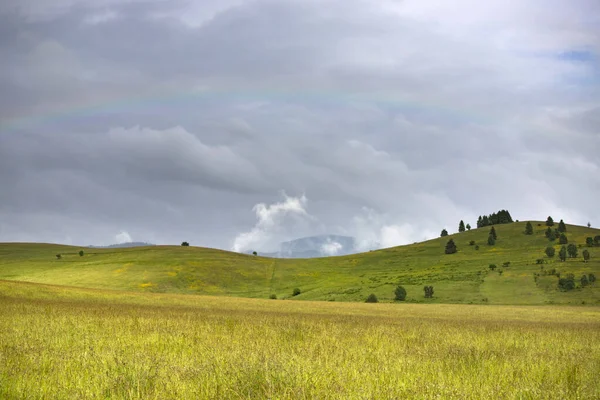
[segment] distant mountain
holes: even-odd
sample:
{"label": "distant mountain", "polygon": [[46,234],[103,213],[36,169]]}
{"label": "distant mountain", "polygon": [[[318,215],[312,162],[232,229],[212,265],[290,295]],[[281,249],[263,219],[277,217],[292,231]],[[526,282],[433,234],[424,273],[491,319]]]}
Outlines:
{"label": "distant mountain", "polygon": [[114,244],[106,246],[95,246],[91,245],[87,247],[94,248],[125,248],[136,247],[151,246],[155,246],[154,244],[142,242],[125,242],[127,243]]}
{"label": "distant mountain", "polygon": [[354,237],[335,235],[320,235],[316,236],[306,237],[281,243],[279,251],[270,253],[259,253],[259,255],[268,257],[289,258],[310,258],[332,256],[345,255],[355,253],[355,241]]}

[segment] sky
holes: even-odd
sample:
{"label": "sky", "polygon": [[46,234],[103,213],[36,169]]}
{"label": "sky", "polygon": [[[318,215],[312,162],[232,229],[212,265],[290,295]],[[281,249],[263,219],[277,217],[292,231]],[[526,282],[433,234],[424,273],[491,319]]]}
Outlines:
{"label": "sky", "polygon": [[516,220],[544,220],[548,215],[568,223],[600,225],[600,3],[596,0],[559,1],[325,0],[3,0],[0,7],[0,240],[103,245],[128,241],[205,246],[237,251],[272,251],[280,242],[310,235],[335,234],[354,236],[359,250],[406,244],[439,236],[442,227],[455,232],[461,219],[474,226],[478,215],[508,209]]}

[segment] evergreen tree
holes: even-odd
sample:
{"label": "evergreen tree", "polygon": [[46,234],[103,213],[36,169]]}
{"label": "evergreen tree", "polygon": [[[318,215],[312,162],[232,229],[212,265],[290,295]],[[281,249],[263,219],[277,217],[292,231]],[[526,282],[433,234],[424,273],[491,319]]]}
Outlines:
{"label": "evergreen tree", "polygon": [[561,233],[559,239],[559,243],[562,244],[567,244],[568,242],[567,236],[563,233]]}
{"label": "evergreen tree", "polygon": [[554,222],[551,216],[548,216],[546,223],[546,226],[551,227],[554,225]]}
{"label": "evergreen tree", "polygon": [[554,257],[555,253],[555,251],[554,247],[550,246],[548,246],[545,251],[545,254],[550,258]]}
{"label": "evergreen tree", "polygon": [[553,228],[548,227],[546,231],[545,230],[545,235],[548,240],[553,241],[557,238],[556,237],[552,229]]}
{"label": "evergreen tree", "polygon": [[484,215],[482,219],[482,226],[489,226],[490,224],[489,217]]}
{"label": "evergreen tree", "polygon": [[567,250],[565,246],[562,246],[562,247],[559,252],[559,258],[561,261],[565,261],[567,257]]}
{"label": "evergreen tree", "polygon": [[458,231],[461,232],[465,232],[465,225],[462,219],[459,224],[459,226]]}
{"label": "evergreen tree", "polygon": [[586,249],[584,249],[582,255],[583,253],[584,262],[588,262],[590,258],[590,254],[588,250]]}
{"label": "evergreen tree", "polygon": [[562,219],[561,219],[558,226],[558,231],[562,233],[566,232],[567,231],[566,226]]}
{"label": "evergreen tree", "polygon": [[445,254],[452,254],[457,252],[457,248],[452,238],[447,243],[445,249]]}
{"label": "evergreen tree", "polygon": [[525,232],[526,235],[532,235],[533,233],[533,227],[531,223],[531,222],[528,221],[526,225]]}
{"label": "evergreen tree", "polygon": [[593,247],[594,245],[594,241],[592,237],[587,237],[586,240],[586,246],[589,247]]}
{"label": "evergreen tree", "polygon": [[589,221],[587,224],[588,229],[589,228],[591,228],[591,224]]}
{"label": "evergreen tree", "polygon": [[497,241],[497,236],[496,231],[493,225],[490,231],[490,235],[492,235],[495,241],[496,239]]}
{"label": "evergreen tree", "polygon": [[569,244],[567,247],[567,251],[570,258],[575,258],[577,257],[578,249],[576,245],[574,244]]}
{"label": "evergreen tree", "polygon": [[596,280],[596,278],[594,274],[593,273],[589,273],[591,274],[588,274],[588,279],[590,284],[593,284]]}
{"label": "evergreen tree", "polygon": [[469,225],[467,222],[466,229],[470,231],[471,229],[470,223]]}
{"label": "evergreen tree", "polygon": [[446,229],[444,229],[441,231],[441,235],[439,236],[443,237],[448,236],[448,233]]}
{"label": "evergreen tree", "polygon": [[483,227],[483,221],[481,216],[479,216],[477,222],[477,228],[479,228]]}
{"label": "evergreen tree", "polygon": [[494,236],[490,233],[488,237],[487,243],[491,246],[495,245],[495,241]]}

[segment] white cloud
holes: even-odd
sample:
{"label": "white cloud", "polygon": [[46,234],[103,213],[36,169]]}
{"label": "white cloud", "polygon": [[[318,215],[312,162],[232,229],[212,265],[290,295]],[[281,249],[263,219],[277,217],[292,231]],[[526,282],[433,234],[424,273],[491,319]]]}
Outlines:
{"label": "white cloud", "polygon": [[325,255],[330,256],[334,256],[338,254],[343,248],[343,245],[337,242],[332,240],[329,238],[326,243],[324,243],[321,247],[321,252]]}
{"label": "white cloud", "polygon": [[126,243],[132,242],[132,239],[129,233],[125,231],[121,231],[120,233],[115,236],[115,239],[117,244]]}
{"label": "white cloud", "polygon": [[250,231],[239,234],[235,239],[232,247],[232,251],[241,252],[259,249],[265,251],[264,249],[276,246],[282,241],[290,231],[296,230],[315,220],[306,210],[308,200],[305,195],[298,197],[287,196],[283,191],[284,200],[268,205],[264,203],[256,204],[253,208],[257,221],[255,225]]}

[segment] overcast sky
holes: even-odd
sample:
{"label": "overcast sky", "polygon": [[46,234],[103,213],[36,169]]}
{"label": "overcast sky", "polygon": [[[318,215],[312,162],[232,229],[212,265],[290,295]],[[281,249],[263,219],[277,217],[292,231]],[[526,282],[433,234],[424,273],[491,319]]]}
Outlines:
{"label": "overcast sky", "polygon": [[0,3],[0,241],[33,241],[99,245],[131,240],[167,244],[181,243],[227,249],[270,251],[278,242],[308,235],[325,233],[354,235],[362,248],[399,245],[438,236],[443,227],[454,233],[461,219],[474,225],[478,215],[508,208],[514,219],[564,219],[567,223],[600,225],[600,3],[596,0],[555,1],[293,0],[268,1],[224,0],[5,0]]}

